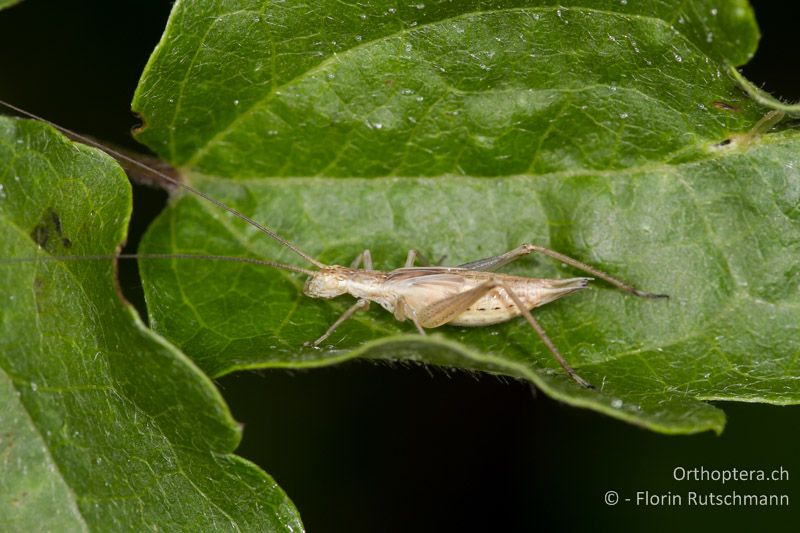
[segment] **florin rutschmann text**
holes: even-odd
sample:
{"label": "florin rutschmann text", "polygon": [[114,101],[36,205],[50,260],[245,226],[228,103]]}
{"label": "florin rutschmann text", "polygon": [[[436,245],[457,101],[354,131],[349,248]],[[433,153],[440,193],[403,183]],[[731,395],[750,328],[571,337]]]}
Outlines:
{"label": "florin rutschmann text", "polygon": [[605,505],[614,506],[622,502],[640,507],[678,507],[682,506],[713,507],[719,506],[728,507],[787,507],[791,504],[789,494],[779,491],[770,490],[766,491],[752,490],[752,482],[777,482],[776,487],[780,487],[782,482],[789,481],[789,471],[781,466],[771,469],[750,469],[734,468],[710,469],[702,466],[696,467],[676,466],[672,472],[673,481],[683,484],[685,482],[706,484],[711,483],[722,485],[733,482],[749,483],[748,489],[728,490],[708,490],[704,489],[682,490],[636,490],[621,494],[615,490],[610,490],[605,493],[604,498]]}
{"label": "florin rutschmann text", "polygon": [[655,493],[648,491],[637,491],[634,498],[624,498],[633,503],[637,506],[696,506],[700,507],[711,506],[747,507],[755,506],[788,507],[790,503],[788,494],[741,493],[734,490],[728,493],[688,491],[684,494],[674,493],[670,491],[663,493]]}

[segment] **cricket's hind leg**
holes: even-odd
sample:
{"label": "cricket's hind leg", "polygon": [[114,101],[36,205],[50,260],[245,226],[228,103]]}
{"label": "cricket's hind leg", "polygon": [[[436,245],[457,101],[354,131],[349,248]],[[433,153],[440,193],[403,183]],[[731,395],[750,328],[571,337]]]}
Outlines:
{"label": "cricket's hind leg", "polygon": [[493,271],[524,256],[532,252],[528,247],[531,245],[523,245],[503,254],[482,259],[459,265],[458,268],[480,271]]}
{"label": "cricket's hind leg", "polygon": [[540,253],[597,277],[622,290],[638,297],[651,298],[668,298],[667,294],[656,294],[642,291],[589,265],[550,249],[532,244],[523,244],[517,248],[503,254],[459,265],[460,268],[482,271],[492,271],[531,253]]}
{"label": "cricket's hind leg", "polygon": [[556,360],[572,380],[585,388],[594,389],[595,387],[576,373],[576,372],[561,354],[539,323],[534,318],[530,312],[513,290],[506,284],[501,281],[497,283],[506,291],[520,311],[522,315],[537,334]]}
{"label": "cricket's hind leg", "polygon": [[442,299],[427,306],[416,313],[419,324],[423,327],[432,328],[452,321],[487,293],[496,287],[500,287],[507,293],[519,310],[522,315],[537,334],[555,359],[573,381],[586,388],[594,388],[590,383],[581,377],[577,373],[566,360],[543,329],[535,319],[522,301],[510,287],[501,280],[495,278],[487,281],[469,290]]}

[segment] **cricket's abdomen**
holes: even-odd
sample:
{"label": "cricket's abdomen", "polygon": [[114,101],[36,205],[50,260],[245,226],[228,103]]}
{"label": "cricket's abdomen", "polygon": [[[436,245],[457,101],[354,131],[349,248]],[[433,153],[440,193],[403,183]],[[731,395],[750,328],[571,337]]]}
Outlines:
{"label": "cricket's abdomen", "polygon": [[[456,326],[474,327],[502,323],[520,315],[521,311],[503,289],[495,288],[473,304],[448,324]],[[538,306],[538,298],[532,298],[517,293],[529,310]]]}
{"label": "cricket's abdomen", "polygon": [[[586,287],[589,278],[551,279],[528,278],[482,271],[442,267],[419,267],[399,269],[390,273],[383,279],[382,286],[390,296],[389,301],[382,301],[373,294],[361,296],[377,302],[389,310],[394,310],[396,318],[402,320],[412,315],[419,317],[423,327],[435,327],[445,324],[470,327],[490,325],[506,321],[520,315],[521,311],[503,287],[508,286],[527,309],[532,309]],[[465,310],[457,311],[465,302],[459,296],[488,283],[498,283],[474,302],[469,302]],[[453,302],[452,313],[448,311],[449,302]]]}
{"label": "cricket's abdomen", "polygon": [[[521,315],[520,309],[502,287],[496,287],[478,300],[448,324],[456,326],[475,327],[495,324],[504,322]],[[510,277],[505,281],[523,303],[528,310],[538,307],[586,287],[587,283],[587,278],[555,279],[522,279]]]}

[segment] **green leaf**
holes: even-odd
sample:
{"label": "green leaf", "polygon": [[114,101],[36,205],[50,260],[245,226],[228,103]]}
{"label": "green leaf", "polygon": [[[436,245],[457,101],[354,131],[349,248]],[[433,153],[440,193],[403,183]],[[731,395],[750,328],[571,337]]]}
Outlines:
{"label": "green leaf", "polygon": [[0,0],[0,9],[2,9],[10,7],[20,2],[22,0]]}
{"label": "green leaf", "polygon": [[48,254],[74,255],[112,254],[124,238],[131,209],[131,191],[123,172],[110,158],[98,151],[74,144],[40,123],[0,118],[0,221],[3,237],[0,241],[0,258],[42,258],[38,261],[0,264],[0,456],[0,522],[3,530],[58,530],[235,529],[301,530],[302,526],[293,505],[273,480],[254,465],[232,454],[240,439],[240,431],[215,387],[181,352],[143,326],[133,308],[119,300],[111,261],[47,261]]}
{"label": "green leaf", "polygon": [[720,140],[727,130],[748,123],[749,117],[710,112],[714,100],[741,101],[714,57],[739,65],[754,53],[758,32],[747,2],[730,2],[721,10],[715,1],[621,2],[616,0],[557,3],[508,1],[483,2],[471,1],[396,4],[390,1],[347,7],[336,1],[268,3],[254,1],[177,3],[163,37],[144,72],[133,103],[147,125],[137,137],[176,166],[189,171],[229,178],[279,176],[436,176],[447,173],[481,176],[539,173],[586,166],[606,170],[679,155],[707,139]]}
{"label": "green leaf", "polygon": [[[226,8],[213,3],[178,4],[138,87],[134,105],[147,123],[138,137],[181,169],[190,183],[265,223],[324,262],[346,264],[365,247],[371,249],[381,270],[400,266],[409,247],[452,265],[500,253],[530,241],[592,264],[643,289],[670,294],[670,301],[639,301],[597,282],[593,288],[537,310],[537,316],[570,362],[600,390],[582,390],[565,378],[529,327],[521,320],[479,329],[444,327],[424,339],[378,308],[345,323],[324,350],[303,349],[351,303],[345,299],[318,302],[302,295],[302,280],[294,275],[246,265],[178,261],[141,264],[152,326],[179,345],[213,376],[241,368],[316,366],[358,357],[413,360],[528,378],[554,397],[666,433],[722,430],[725,415],[705,399],[798,403],[799,306],[798,133],[747,134],[766,111],[744,95],[728,69],[752,56],[759,32],[745,2],[581,2],[561,6],[516,2],[351,6],[289,2],[259,10],[243,1]],[[221,254],[299,260],[253,229],[193,196],[180,195],[147,234],[145,251]],[[576,271],[530,257],[506,270],[536,277],[568,277]]]}

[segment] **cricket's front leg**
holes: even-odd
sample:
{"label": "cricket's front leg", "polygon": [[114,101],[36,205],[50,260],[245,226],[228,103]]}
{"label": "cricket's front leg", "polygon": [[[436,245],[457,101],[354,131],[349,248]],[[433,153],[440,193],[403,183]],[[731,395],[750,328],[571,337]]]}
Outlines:
{"label": "cricket's front leg", "polygon": [[364,299],[359,299],[350,307],[328,328],[324,334],[314,341],[304,343],[304,346],[318,347],[323,342],[345,321],[358,311],[369,309],[369,301]]}

